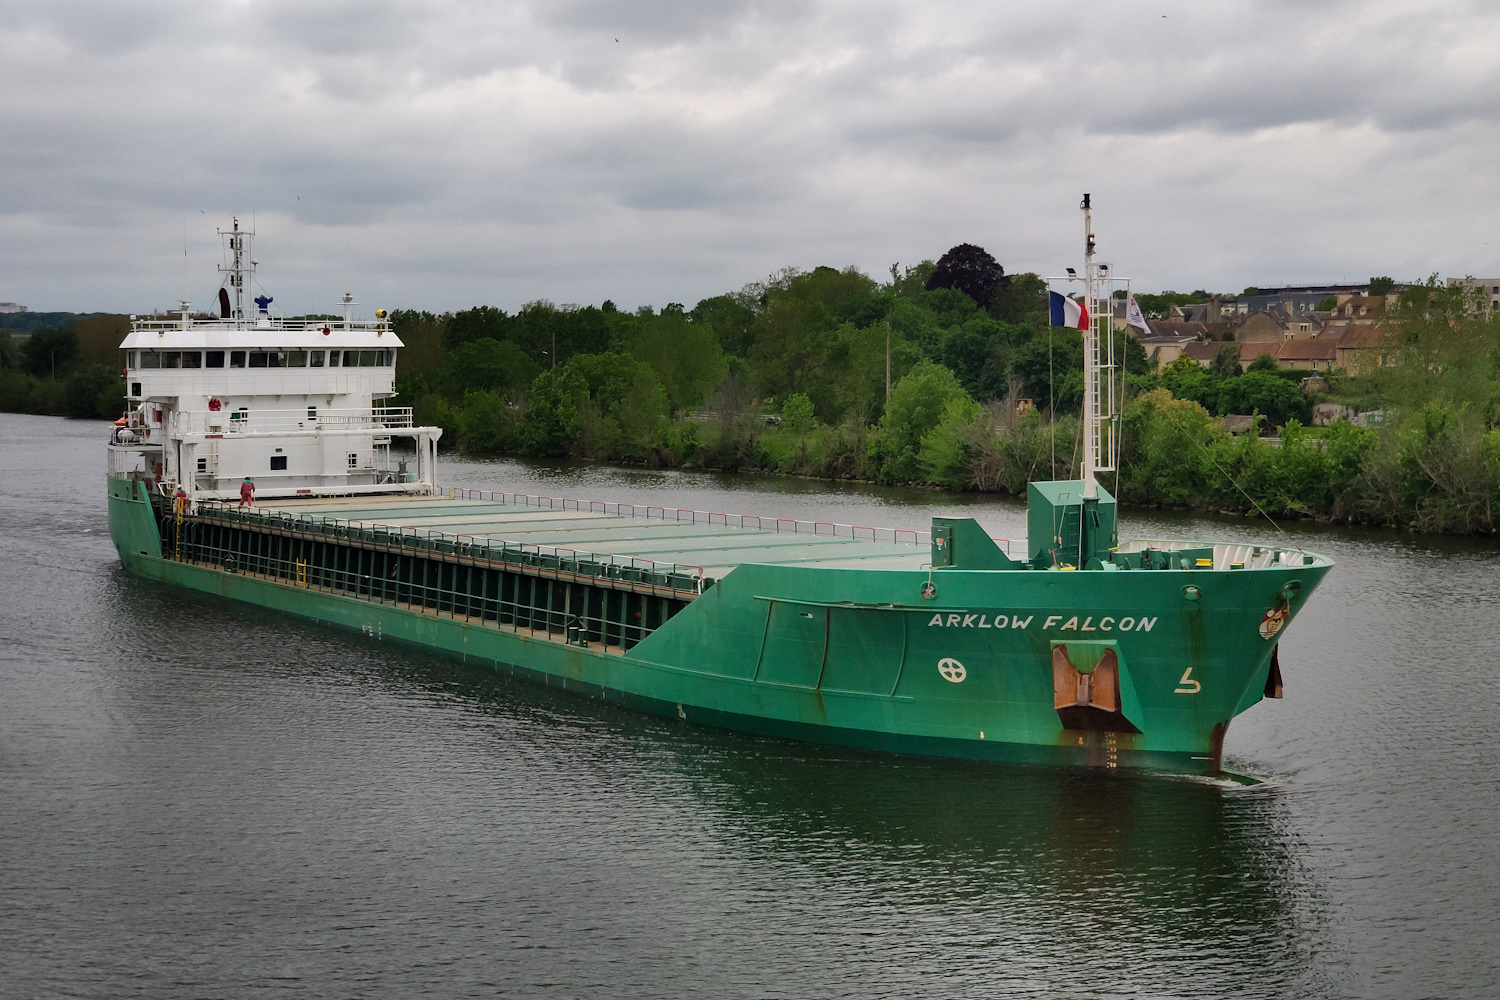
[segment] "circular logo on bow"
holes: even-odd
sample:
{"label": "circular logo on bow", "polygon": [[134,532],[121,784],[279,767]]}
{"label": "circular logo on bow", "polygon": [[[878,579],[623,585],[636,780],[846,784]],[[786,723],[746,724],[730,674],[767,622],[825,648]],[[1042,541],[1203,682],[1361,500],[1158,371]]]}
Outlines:
{"label": "circular logo on bow", "polygon": [[1267,611],[1259,626],[1259,631],[1263,639],[1269,640],[1277,635],[1287,620],[1289,612],[1287,608],[1274,608]]}
{"label": "circular logo on bow", "polygon": [[962,683],[966,678],[967,672],[963,664],[953,658],[943,658],[938,663],[938,671],[946,680],[952,683]]}

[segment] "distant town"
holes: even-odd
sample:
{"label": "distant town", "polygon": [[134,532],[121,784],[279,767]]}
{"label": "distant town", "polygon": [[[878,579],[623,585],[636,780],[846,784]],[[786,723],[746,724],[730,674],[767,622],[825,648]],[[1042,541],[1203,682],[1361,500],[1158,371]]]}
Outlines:
{"label": "distant town", "polygon": [[[1236,297],[1210,297],[1203,301],[1183,305],[1171,304],[1157,315],[1146,315],[1150,333],[1127,328],[1138,339],[1156,371],[1185,355],[1208,368],[1229,344],[1237,347],[1239,368],[1246,371],[1259,357],[1270,356],[1282,370],[1304,370],[1314,373],[1338,369],[1352,376],[1395,363],[1391,329],[1385,322],[1385,313],[1411,285],[1388,280],[1359,284],[1313,285],[1250,289]],[[1449,278],[1447,286],[1476,288],[1489,297],[1492,306],[1500,307],[1500,278]],[[1124,324],[1125,303],[1115,303],[1117,325]]]}

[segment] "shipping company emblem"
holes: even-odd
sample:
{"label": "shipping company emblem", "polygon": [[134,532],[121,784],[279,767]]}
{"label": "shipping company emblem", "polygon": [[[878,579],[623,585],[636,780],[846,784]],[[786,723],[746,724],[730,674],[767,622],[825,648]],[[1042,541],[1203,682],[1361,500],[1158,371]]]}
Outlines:
{"label": "shipping company emblem", "polygon": [[937,669],[944,679],[952,683],[962,683],[966,678],[967,672],[963,664],[953,658],[943,658],[938,662]]}
{"label": "shipping company emblem", "polygon": [[1267,611],[1259,626],[1259,631],[1263,639],[1269,640],[1276,636],[1286,622],[1289,612],[1287,608],[1275,608]]}

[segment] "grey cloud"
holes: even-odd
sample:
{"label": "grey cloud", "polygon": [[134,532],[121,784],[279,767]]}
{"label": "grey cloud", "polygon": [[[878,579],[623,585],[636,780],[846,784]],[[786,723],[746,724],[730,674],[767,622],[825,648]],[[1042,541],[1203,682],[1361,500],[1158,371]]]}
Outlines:
{"label": "grey cloud", "polygon": [[[1249,283],[1323,269],[1485,269],[1478,229],[1497,221],[1489,163],[1499,137],[1500,19],[1483,6],[1457,3],[1096,3],[1066,9],[1027,4],[668,2],[294,4],[280,0],[239,6],[14,4],[0,21],[0,298],[109,309],[108,296],[153,287],[169,303],[181,278],[126,264],[129,246],[157,245],[179,276],[184,193],[203,230],[256,208],[282,259],[286,295],[324,301],[316,281],[365,279],[434,309],[483,301],[681,301],[727,289],[783,264],[854,263],[880,275],[891,260],[916,261],[963,239],[994,245],[1011,268],[1072,259],[1078,191],[1099,191],[1119,259],[1153,286]],[[1352,217],[1374,203],[1391,215],[1383,227]],[[1286,237],[1305,227],[1320,233],[1309,245]]]}

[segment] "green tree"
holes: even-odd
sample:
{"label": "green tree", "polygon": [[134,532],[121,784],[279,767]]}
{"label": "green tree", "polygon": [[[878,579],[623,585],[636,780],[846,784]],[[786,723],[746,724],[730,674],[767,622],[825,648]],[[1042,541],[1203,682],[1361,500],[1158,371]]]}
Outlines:
{"label": "green tree", "polygon": [[989,311],[992,316],[1003,323],[1027,327],[1035,331],[1040,330],[1048,325],[1049,319],[1048,289],[1045,281],[1035,273],[1025,272],[1010,276],[997,290],[989,305]]}
{"label": "green tree", "polygon": [[130,318],[125,315],[100,313],[86,316],[79,319],[73,328],[78,342],[78,362],[79,366],[102,365],[114,372],[121,371],[120,345],[130,332]]}
{"label": "green tree", "polygon": [[963,489],[972,485],[974,477],[970,467],[971,457],[971,430],[980,416],[982,408],[965,394],[949,399],[937,424],[922,437],[918,452],[918,462],[928,481],[952,489]]}
{"label": "green tree", "polygon": [[1215,378],[1222,379],[1236,378],[1241,374],[1240,361],[1240,345],[1236,343],[1226,343],[1217,350],[1208,370],[1209,374]]}
{"label": "green tree", "polygon": [[440,382],[452,399],[463,399],[469,391],[496,391],[514,398],[537,376],[537,365],[514,343],[486,338],[465,342],[445,356],[440,372]]}
{"label": "green tree", "polygon": [[1221,413],[1247,414],[1257,412],[1266,416],[1272,423],[1280,425],[1294,419],[1306,422],[1310,414],[1310,407],[1306,397],[1297,386],[1271,372],[1255,371],[1224,382],[1219,391],[1219,408]]}
{"label": "green tree", "polygon": [[1083,349],[1081,331],[1056,328],[1023,344],[1014,351],[1013,377],[1021,382],[1021,395],[1034,400],[1037,406],[1046,409],[1050,403],[1052,415],[1075,412],[1081,408],[1083,397],[1083,382],[1082,377]]}
{"label": "green tree", "polygon": [[1389,276],[1382,276],[1378,277],[1372,277],[1369,282],[1368,290],[1368,294],[1373,297],[1382,297],[1390,293],[1394,288],[1395,282],[1393,278]]}
{"label": "green tree", "polygon": [[1202,405],[1191,400],[1175,399],[1166,388],[1157,388],[1144,393],[1129,402],[1122,415],[1120,498],[1128,502],[1183,505],[1203,496],[1206,488],[1206,471],[1209,465],[1204,448],[1223,434],[1222,427]]}
{"label": "green tree", "polygon": [[754,342],[752,329],[755,318],[755,312],[750,303],[737,296],[726,294],[701,300],[688,314],[688,318],[694,325],[707,327],[713,334],[722,351],[727,354],[742,358],[747,355]]}
{"label": "green tree", "polygon": [[672,410],[682,410],[698,406],[728,375],[728,363],[710,325],[691,322],[681,310],[664,311],[661,315],[639,321],[635,329],[633,355],[637,360],[649,364],[664,386]]}
{"label": "green tree", "polygon": [[925,260],[918,265],[902,268],[898,261],[890,266],[891,282],[887,287],[891,295],[900,298],[914,297],[925,291],[927,282],[936,268],[935,261]]}
{"label": "green tree", "polygon": [[[878,420],[885,403],[886,328],[883,321],[867,328],[857,329],[847,323],[836,331],[830,341],[825,365],[809,383],[807,391],[819,419],[830,425],[838,425],[850,417],[863,424]],[[890,338],[891,372],[893,383],[899,381],[921,358],[921,353],[893,328]]]}
{"label": "green tree", "polygon": [[22,366],[29,373],[38,377],[62,376],[71,372],[78,363],[79,352],[76,334],[72,330],[44,329],[33,332],[20,349]]}
{"label": "green tree", "polygon": [[668,393],[649,366],[642,365],[637,368],[628,391],[616,410],[626,456],[637,459],[648,457],[657,449],[669,409]]}
{"label": "green tree", "polygon": [[923,438],[937,426],[953,400],[969,398],[952,372],[941,365],[925,361],[915,366],[893,389],[889,406],[883,416],[873,447],[880,466],[882,478],[889,482],[919,481],[925,476],[920,454]]}
{"label": "green tree", "polygon": [[[478,306],[455,313],[448,317],[442,328],[441,337],[443,349],[451,351],[462,344],[481,339],[501,341],[509,338],[511,318],[504,310],[487,306]],[[398,336],[403,335],[400,328],[431,315],[399,310],[392,313],[392,324],[398,326]]]}
{"label": "green tree", "polygon": [[781,396],[789,392],[804,392],[826,362],[834,323],[822,303],[776,294],[755,321],[756,341],[749,355],[750,374],[759,391],[764,395]]}
{"label": "green tree", "polygon": [[515,450],[520,445],[518,415],[510,406],[506,398],[497,392],[484,390],[470,390],[463,396],[463,403],[458,416],[458,435],[462,446],[470,451],[503,452]]}
{"label": "green tree", "polygon": [[852,266],[839,270],[821,265],[809,273],[799,275],[790,281],[785,291],[787,295],[821,303],[836,323],[850,323],[862,327],[883,319],[891,306],[891,297],[883,294],[879,284]]}
{"label": "green tree", "polygon": [[1190,356],[1183,354],[1161,370],[1158,380],[1175,398],[1194,401],[1207,409],[1217,406],[1220,383],[1202,366]]}
{"label": "green tree", "polygon": [[781,409],[782,425],[795,434],[804,435],[815,426],[816,420],[813,404],[806,395],[799,393],[790,394],[784,401]]}
{"label": "green tree", "polygon": [[423,311],[407,310],[392,310],[391,315],[392,329],[404,345],[397,359],[398,376],[403,379],[422,378],[437,372],[444,362],[444,335],[448,318]]}
{"label": "green tree", "polygon": [[520,448],[523,454],[536,457],[569,455],[581,429],[579,406],[589,401],[588,383],[576,368],[546,369],[533,381],[519,425]]}

